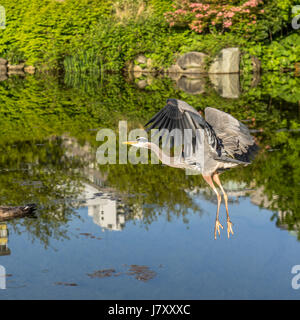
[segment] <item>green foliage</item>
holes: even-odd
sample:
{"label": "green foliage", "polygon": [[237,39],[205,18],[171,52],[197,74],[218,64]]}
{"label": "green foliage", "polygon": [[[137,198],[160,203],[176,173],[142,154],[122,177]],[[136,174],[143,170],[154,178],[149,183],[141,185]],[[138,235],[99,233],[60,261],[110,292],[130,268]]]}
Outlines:
{"label": "green foliage", "polygon": [[80,45],[85,50],[89,50],[91,47],[101,55],[104,64],[103,66],[104,70],[119,71],[124,68],[125,62],[131,60],[138,54],[143,53],[152,59],[154,66],[160,67],[168,65],[173,61],[173,55],[179,48],[189,32],[177,33],[170,30],[165,22],[157,17],[149,19],[141,23],[134,20],[128,20],[125,27],[120,23],[116,23],[112,18],[99,21],[90,34],[79,40],[75,40],[72,46],[74,49],[74,54],[76,54],[76,49]]}
{"label": "green foliage", "polygon": [[164,13],[170,10],[171,10],[173,1],[171,0],[149,0],[149,5],[153,8],[154,14],[159,16],[163,16]]}
{"label": "green foliage", "polygon": [[291,70],[295,70],[295,63],[300,61],[300,55],[299,57],[300,47],[300,33],[294,33],[289,36],[278,41],[273,41],[270,46],[266,47],[263,51],[263,55],[261,56],[263,65],[265,70],[274,70],[278,71]]}
{"label": "green foliage", "polygon": [[[292,69],[294,63],[298,60],[299,44],[299,35],[296,31],[291,29],[290,23],[292,18],[291,7],[297,3],[292,0],[283,0],[279,1],[265,0],[263,4],[259,4],[259,10],[265,10],[258,14],[255,24],[248,25],[245,21],[238,21],[230,28],[230,32],[220,34],[216,28],[211,26],[209,34],[200,35],[192,31],[187,27],[170,28],[163,14],[171,10],[173,1],[141,0],[136,1],[130,0],[109,1],[99,0],[69,0],[61,1],[47,0],[43,1],[33,0],[21,0],[17,2],[3,0],[1,4],[6,8],[6,28],[0,31],[0,55],[7,58],[9,62],[14,64],[25,61],[28,65],[32,64],[37,66],[41,70],[45,69],[60,70],[65,66],[69,75],[71,68],[75,73],[78,68],[85,73],[94,74],[94,70],[99,70],[98,65],[101,64],[101,70],[120,71],[125,67],[125,63],[141,53],[152,59],[153,65],[158,70],[173,64],[178,54],[193,50],[209,53],[211,59],[224,47],[239,46],[243,52],[258,56],[262,61],[262,70],[281,70]],[[231,1],[226,4],[222,2],[212,1],[213,5],[231,8],[244,5],[245,1]],[[75,83],[77,78],[73,74],[69,77],[71,82]],[[185,1],[177,1],[176,5],[181,4]],[[269,45],[270,40],[274,41]]]}
{"label": "green foliage", "polygon": [[[5,56],[12,60],[15,51],[23,53],[22,58],[25,58],[29,64],[38,64],[45,67],[58,68],[63,56],[68,53],[69,49],[70,41],[76,37],[83,36],[87,33],[91,26],[95,24],[98,19],[109,14],[111,10],[111,5],[110,1],[95,0],[71,0],[59,1],[47,0],[43,1],[35,0],[22,0],[17,2],[8,0],[4,0],[0,3],[6,8],[6,28],[0,32],[0,54]],[[15,61],[18,58],[14,57]]]}

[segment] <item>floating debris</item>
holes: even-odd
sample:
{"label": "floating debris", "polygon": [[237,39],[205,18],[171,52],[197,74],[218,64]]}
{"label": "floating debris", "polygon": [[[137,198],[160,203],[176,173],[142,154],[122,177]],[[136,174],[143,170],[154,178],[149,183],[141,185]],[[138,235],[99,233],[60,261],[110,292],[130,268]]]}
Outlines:
{"label": "floating debris", "polygon": [[56,282],[53,284],[57,285],[72,286],[72,287],[77,286],[79,285],[75,283],[61,282]]}
{"label": "floating debris", "polygon": [[102,238],[101,237],[97,237],[93,235],[90,233],[80,233],[80,235],[82,235],[88,238],[93,239],[102,240]]}
{"label": "floating debris", "polygon": [[91,274],[86,274],[91,278],[100,278],[113,277],[111,276],[117,277],[124,274],[131,276],[134,276],[134,278],[140,281],[146,282],[154,278],[157,274],[155,271],[150,270],[148,266],[131,265],[129,269],[127,265],[123,263],[123,266],[127,268],[128,270],[127,272],[116,272],[116,270],[112,268],[113,269],[106,269],[95,271],[95,272]]}
{"label": "floating debris", "polygon": [[134,276],[135,278],[136,279],[140,281],[146,282],[152,279],[156,276],[157,273],[154,271],[150,270],[148,266],[131,265],[128,273],[126,274]]}
{"label": "floating debris", "polygon": [[95,273],[90,274],[86,274],[91,278],[101,278],[110,277],[114,275],[116,275],[116,270],[114,269],[102,269],[104,270],[100,270],[93,272]]}

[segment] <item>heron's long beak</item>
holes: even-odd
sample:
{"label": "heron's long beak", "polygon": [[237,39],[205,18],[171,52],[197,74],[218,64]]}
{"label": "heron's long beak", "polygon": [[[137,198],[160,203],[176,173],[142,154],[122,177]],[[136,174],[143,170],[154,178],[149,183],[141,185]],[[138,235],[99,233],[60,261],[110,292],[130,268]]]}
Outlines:
{"label": "heron's long beak", "polygon": [[124,141],[123,144],[132,145],[134,145],[138,143],[137,141]]}

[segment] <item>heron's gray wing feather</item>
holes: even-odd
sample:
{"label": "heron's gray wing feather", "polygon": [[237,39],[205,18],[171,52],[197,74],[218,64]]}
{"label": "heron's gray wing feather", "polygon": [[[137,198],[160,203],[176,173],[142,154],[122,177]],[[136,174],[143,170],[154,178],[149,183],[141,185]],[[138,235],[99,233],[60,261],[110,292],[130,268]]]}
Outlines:
{"label": "heron's gray wing feather", "polygon": [[[195,129],[195,126],[192,121],[191,122],[189,118],[186,122],[186,111],[190,114],[198,115],[201,119],[200,120],[204,120],[193,107],[189,105],[185,102],[180,100],[174,99],[168,99],[166,106],[153,116],[145,125],[145,127],[150,126],[146,129],[148,131],[154,128],[161,129],[166,129],[171,130],[172,128],[185,129],[183,128],[190,129]],[[170,121],[160,124],[160,121],[164,118],[166,118]]]}
{"label": "heron's gray wing feather", "polygon": [[211,125],[217,136],[220,140],[223,146],[224,151],[230,156],[241,161],[250,162],[251,156],[256,148],[256,144],[247,127],[239,121],[230,115],[224,112],[214,108],[208,107],[205,110],[205,120]]}
{"label": "heron's gray wing feather", "polygon": [[[198,113],[194,108],[183,101],[175,99],[168,99],[166,106],[153,116],[145,125],[147,132],[155,128],[161,130],[164,136],[160,138],[164,139],[164,145],[170,142],[172,134],[170,134],[173,129],[180,129],[183,135],[185,129],[192,129],[193,133],[198,128],[200,128],[200,123],[204,124],[205,121]],[[178,137],[180,133],[175,131],[175,136]],[[166,133],[164,129],[166,129],[170,132]]]}

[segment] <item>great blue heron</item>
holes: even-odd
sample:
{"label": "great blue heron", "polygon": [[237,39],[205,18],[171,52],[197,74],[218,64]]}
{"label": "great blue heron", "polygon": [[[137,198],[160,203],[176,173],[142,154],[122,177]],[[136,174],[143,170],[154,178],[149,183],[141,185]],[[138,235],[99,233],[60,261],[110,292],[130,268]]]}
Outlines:
{"label": "great blue heron", "polygon": [[[192,138],[186,141],[180,157],[172,157],[165,154],[158,144],[149,141],[145,138],[141,137],[134,141],[128,141],[124,143],[140,148],[145,148],[150,149],[155,152],[161,161],[169,166],[200,171],[204,179],[217,195],[217,209],[214,233],[215,240],[217,235],[223,227],[219,220],[219,212],[221,201],[221,196],[214,184],[215,181],[223,193],[227,216],[227,235],[233,234],[232,223],[230,220],[228,209],[228,197],[220,181],[219,174],[225,170],[241,165],[246,165],[250,164],[257,149],[254,139],[250,134],[246,126],[230,115],[217,109],[209,107],[205,108],[205,119],[199,114],[197,110],[185,102],[177,99],[167,99],[167,105],[151,118],[149,122],[145,125],[148,131],[155,128],[163,132],[162,137],[165,136],[165,141],[170,141],[171,133],[174,129],[178,129],[185,134],[185,132],[192,132]],[[198,140],[199,133],[202,134],[203,140]],[[199,153],[197,149],[203,151]]]}

